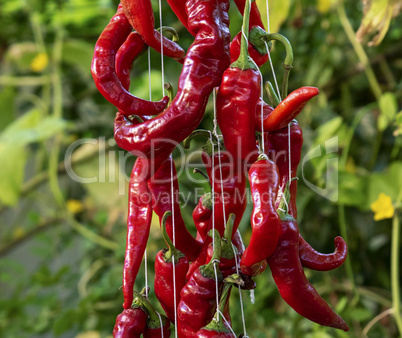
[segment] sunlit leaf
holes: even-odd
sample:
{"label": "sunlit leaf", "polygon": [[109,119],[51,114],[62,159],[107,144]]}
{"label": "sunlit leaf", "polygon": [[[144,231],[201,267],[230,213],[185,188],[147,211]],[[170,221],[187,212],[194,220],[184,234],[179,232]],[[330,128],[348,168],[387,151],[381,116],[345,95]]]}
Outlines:
{"label": "sunlit leaf", "polygon": [[374,34],[376,34],[371,40],[368,44],[371,45],[379,45],[384,38],[389,28],[390,23],[393,17],[395,17],[400,13],[402,6],[401,1],[395,0],[368,0],[363,2],[364,6],[364,17],[358,30],[356,34],[357,38],[362,41],[365,36],[371,36]]}
{"label": "sunlit leaf", "polygon": [[379,130],[383,131],[384,130],[390,125],[394,118],[397,113],[398,107],[397,99],[394,93],[388,92],[383,94],[382,95],[379,100],[379,104],[381,112],[381,113],[378,119],[378,124]]}
{"label": "sunlit leaf", "polygon": [[[286,20],[288,16],[291,3],[291,0],[284,0],[280,1],[269,1],[269,31],[273,33],[278,32],[282,23]],[[267,17],[266,4],[266,0],[256,0],[256,3],[259,9],[260,9],[261,17],[265,26],[267,25]],[[268,27],[265,28],[268,29]]]}

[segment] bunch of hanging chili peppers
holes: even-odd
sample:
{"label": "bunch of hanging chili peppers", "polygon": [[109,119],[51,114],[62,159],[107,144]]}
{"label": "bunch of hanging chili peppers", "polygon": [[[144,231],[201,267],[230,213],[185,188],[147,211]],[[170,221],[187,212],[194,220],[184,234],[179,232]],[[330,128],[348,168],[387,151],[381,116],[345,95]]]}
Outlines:
{"label": "bunch of hanging chili peppers", "polygon": [[[263,273],[268,266],[282,298],[299,314],[319,324],[347,331],[348,326],[317,293],[304,274],[303,267],[320,271],[332,270],[342,265],[347,256],[347,245],[341,237],[335,238],[335,252],[323,254],[313,249],[299,233],[296,202],[298,165],[300,161],[303,138],[301,127],[295,119],[309,100],[318,94],[318,88],[304,86],[287,95],[289,73],[294,60],[290,44],[283,35],[266,33],[256,3],[248,0],[234,0],[243,18],[242,30],[231,40],[229,29],[229,0],[167,0],[170,7],[194,39],[186,53],[178,44],[177,33],[170,27],[154,28],[155,20],[150,0],[121,0],[116,13],[102,32],[96,44],[91,69],[95,83],[100,93],[117,108],[114,129],[116,144],[137,157],[129,182],[129,199],[127,223],[127,236],[122,288],[124,297],[123,312],[118,315],[113,333],[114,337],[169,337],[172,323],[178,337],[236,337],[231,327],[229,304],[232,285],[245,289],[255,289],[254,277]],[[196,239],[191,235],[182,217],[178,196],[179,186],[172,152],[181,141],[186,149],[194,137],[204,137],[206,142],[201,153],[211,191],[204,194],[193,211],[193,220],[198,233]],[[183,64],[175,96],[171,93],[159,101],[150,101],[139,98],[129,92],[132,63],[149,47]],[[148,298],[148,289],[143,289],[141,293],[134,291],[135,281],[146,250],[153,211],[159,218],[163,236],[169,249],[160,250],[155,260],[154,292],[165,314],[157,312]],[[271,104],[264,102],[262,76],[258,68],[268,60],[268,43],[271,39],[281,42],[286,50],[281,93],[275,91],[271,83],[264,84]],[[196,129],[203,118],[208,100],[215,89],[216,119],[222,135]],[[244,247],[238,228],[247,204],[246,196],[247,179],[250,187],[253,209],[250,221],[251,235],[248,245]],[[164,37],[163,32],[171,32],[173,41]]]}

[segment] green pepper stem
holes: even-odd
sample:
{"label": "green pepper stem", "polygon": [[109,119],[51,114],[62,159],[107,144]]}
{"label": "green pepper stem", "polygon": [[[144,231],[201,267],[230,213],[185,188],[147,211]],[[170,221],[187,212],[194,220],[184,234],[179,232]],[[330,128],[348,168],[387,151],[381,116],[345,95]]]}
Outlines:
{"label": "green pepper stem", "polygon": [[179,37],[177,31],[173,28],[169,26],[162,26],[158,28],[157,31],[162,31],[162,34],[166,32],[168,32],[172,34],[172,40],[173,42],[177,42],[179,41]]}
{"label": "green pepper stem", "polygon": [[168,235],[166,228],[166,224],[167,218],[171,217],[172,214],[171,211],[166,211],[163,216],[162,219],[162,232],[163,238],[168,246],[168,250],[163,254],[163,259],[167,262],[171,261],[173,257],[175,261],[176,264],[178,262],[180,258],[184,257],[184,254],[180,251],[174,247],[174,245],[172,241]]}
{"label": "green pepper stem", "polygon": [[231,213],[232,214],[229,214],[227,223],[224,231],[224,235],[222,239],[221,240],[221,257],[225,258],[226,259],[232,259],[235,255],[232,245],[232,241],[233,227],[235,219],[235,214]]}
{"label": "green pepper stem", "polygon": [[269,81],[268,80],[265,84],[265,89],[269,99],[271,103],[274,108],[279,105],[280,101],[280,100],[275,91],[271,82]]}
{"label": "green pepper stem", "polygon": [[252,0],[245,0],[245,6],[243,16],[242,32],[241,37],[240,52],[239,56],[237,60],[231,64],[231,68],[238,68],[242,70],[252,69],[257,70],[259,69],[254,62],[250,57],[248,53],[248,46],[249,28],[249,24],[251,5]]}
{"label": "green pepper stem", "polygon": [[[212,279],[216,279],[214,264],[220,260],[221,256],[221,240],[219,232],[215,229],[209,231],[208,235],[212,237],[213,235],[213,245],[214,249],[213,254],[209,263],[200,267],[201,274],[205,277]],[[217,269],[217,274],[218,280],[222,280],[223,278],[222,274],[219,269],[218,267]]]}
{"label": "green pepper stem", "polygon": [[204,177],[204,179],[208,182],[210,187],[211,187],[211,185],[208,175],[201,170],[202,169],[196,168],[193,170],[194,175],[195,174],[199,174]]}
{"label": "green pepper stem", "polygon": [[164,84],[164,88],[167,90],[169,101],[169,105],[170,105],[174,98],[174,92],[173,85],[169,82]]}
{"label": "green pepper stem", "polygon": [[223,236],[227,241],[231,242],[233,231],[233,227],[235,219],[235,217],[236,217],[234,213],[230,213],[228,217],[228,219],[224,232],[224,236]]}
{"label": "green pepper stem", "polygon": [[271,33],[261,37],[263,39],[267,42],[273,40],[279,41],[280,42],[284,45],[286,53],[286,56],[283,65],[284,71],[282,87],[282,99],[283,99],[287,96],[288,88],[288,82],[290,70],[293,68],[293,52],[292,47],[288,39],[284,36],[278,33]]}
{"label": "green pepper stem", "polygon": [[[148,299],[139,293],[135,291],[134,290],[135,299],[134,301],[137,306],[141,306],[147,313],[149,317],[149,319],[148,324],[147,322],[148,327],[155,329],[161,327],[160,322],[159,316],[158,314]],[[162,319],[162,323],[166,323],[166,320],[163,315],[160,315]]]}

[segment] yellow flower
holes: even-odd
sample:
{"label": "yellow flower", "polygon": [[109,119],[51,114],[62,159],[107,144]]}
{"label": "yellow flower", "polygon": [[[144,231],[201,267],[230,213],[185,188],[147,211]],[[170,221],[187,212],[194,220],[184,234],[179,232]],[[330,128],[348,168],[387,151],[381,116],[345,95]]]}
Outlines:
{"label": "yellow flower", "polygon": [[76,214],[82,212],[84,209],[83,204],[81,201],[73,199],[69,199],[66,204],[67,204],[67,208],[72,214]]}
{"label": "yellow flower", "polygon": [[375,201],[370,205],[371,209],[374,213],[374,220],[376,221],[389,218],[392,218],[394,214],[394,207],[392,203],[391,197],[383,193],[380,193],[376,201]]}
{"label": "yellow flower", "polygon": [[45,69],[48,64],[48,59],[47,54],[43,53],[39,53],[33,60],[31,63],[30,67],[32,71],[36,72],[40,72],[44,69]]}

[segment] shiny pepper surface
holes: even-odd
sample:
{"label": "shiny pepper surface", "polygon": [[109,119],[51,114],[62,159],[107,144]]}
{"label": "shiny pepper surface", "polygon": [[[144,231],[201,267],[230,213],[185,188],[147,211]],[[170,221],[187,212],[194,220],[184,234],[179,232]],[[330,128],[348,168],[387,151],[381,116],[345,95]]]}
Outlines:
{"label": "shiny pepper surface", "polygon": [[342,318],[333,311],[325,301],[318,294],[312,285],[310,284],[305,275],[299,257],[299,229],[297,223],[292,217],[288,216],[282,217],[280,224],[280,233],[277,247],[275,251],[267,260],[271,270],[273,278],[283,299],[297,312],[301,315],[310,320],[321,325],[332,327],[348,331],[349,329],[347,325]]}
{"label": "shiny pepper surface", "polygon": [[[152,115],[157,114],[164,110],[168,101],[167,96],[158,102],[154,102],[141,99],[131,94],[121,83],[115,70],[115,58],[118,50],[128,37],[132,29],[124,13],[120,4],[117,11],[99,37],[96,43],[91,66],[91,72],[95,83],[100,93],[120,111],[127,115]],[[140,42],[140,49],[144,45]]]}
{"label": "shiny pepper surface", "polygon": [[279,181],[278,167],[263,154],[251,167],[249,171],[249,179],[251,192],[253,203],[253,211],[251,217],[252,234],[250,240],[249,245],[244,252],[240,264],[242,272],[251,276],[256,276],[266,269],[266,260],[274,251],[277,244],[279,233],[279,226],[280,220],[275,205],[278,193]]}
{"label": "shiny pepper surface", "polygon": [[139,306],[134,306],[127,309],[125,309],[117,316],[115,325],[113,331],[113,338],[139,338],[145,330],[148,314]]}
{"label": "shiny pepper surface", "polygon": [[170,216],[171,212],[167,212],[163,217],[162,224],[163,237],[169,248],[167,249],[159,251],[155,260],[155,273],[154,286],[155,294],[158,299],[168,318],[173,323],[175,323],[175,304],[176,308],[180,301],[180,292],[186,283],[186,276],[189,265],[188,259],[178,250],[175,248],[166,231],[166,219]]}
{"label": "shiny pepper surface", "polygon": [[119,147],[141,157],[151,158],[155,156],[168,157],[177,144],[183,141],[198,125],[203,117],[208,99],[214,87],[219,86],[223,72],[229,65],[230,60],[229,51],[230,33],[228,28],[229,20],[227,12],[230,4],[227,0],[222,1],[212,0],[205,1],[199,0],[186,1],[186,8],[188,15],[189,29],[196,37],[187,53],[179,80],[177,93],[171,104],[165,111],[153,118],[142,123],[135,123],[129,120],[121,121],[118,114],[116,118],[120,122],[115,124],[115,139]]}
{"label": "shiny pepper surface", "polygon": [[123,273],[123,290],[124,300],[123,309],[129,309],[133,301],[133,289],[136,277],[142,262],[149,234],[152,217],[152,210],[150,193],[146,181],[143,176],[144,174],[144,169],[147,165],[146,160],[138,158],[135,163],[131,175],[129,185],[129,198],[127,224],[127,233],[125,257]]}

